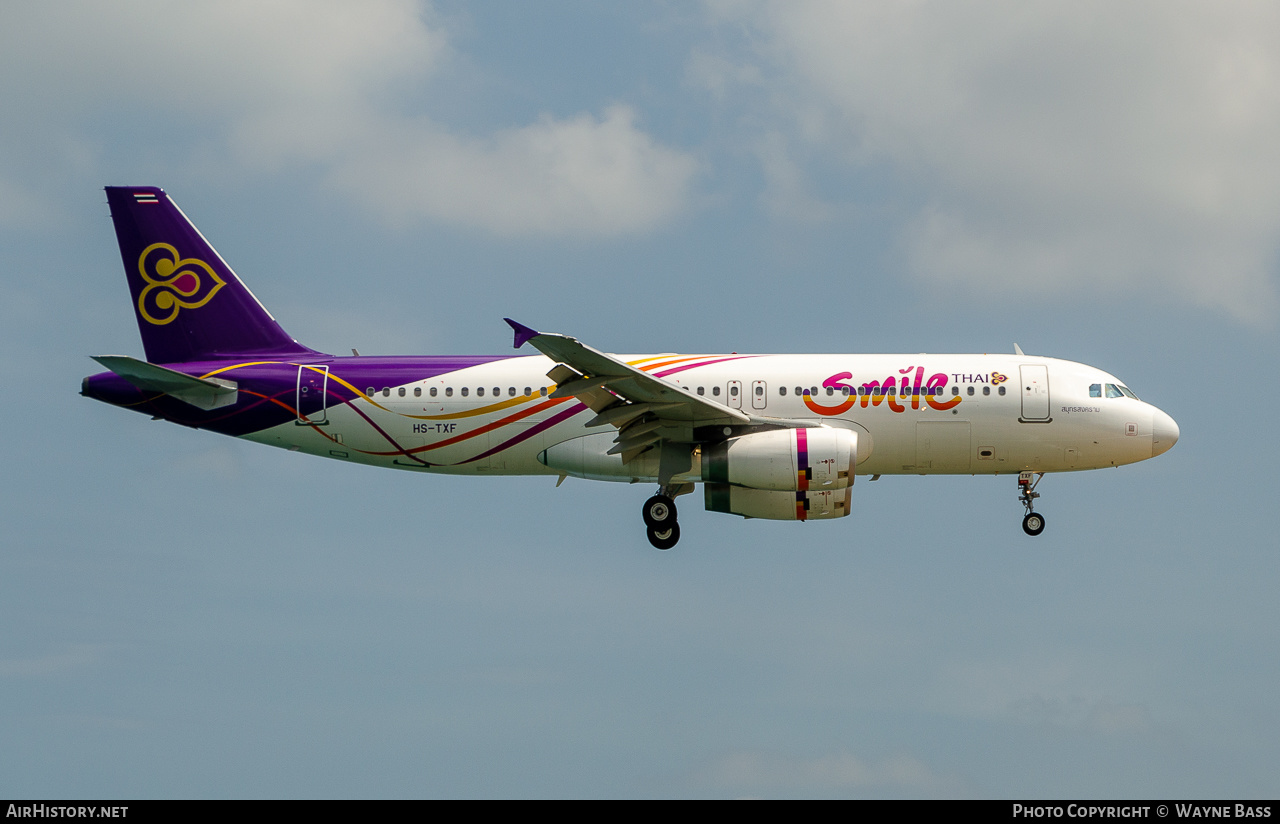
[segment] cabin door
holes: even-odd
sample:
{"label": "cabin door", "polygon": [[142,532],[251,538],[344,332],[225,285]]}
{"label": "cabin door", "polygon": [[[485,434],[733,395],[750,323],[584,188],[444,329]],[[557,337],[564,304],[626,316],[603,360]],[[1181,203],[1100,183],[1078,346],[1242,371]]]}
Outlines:
{"label": "cabin door", "polygon": [[297,425],[327,425],[327,384],[329,373],[328,364],[319,366],[300,366],[298,370],[296,394]]}
{"label": "cabin door", "polygon": [[1022,365],[1020,369],[1021,385],[1021,400],[1022,407],[1021,421],[1047,421],[1050,417],[1050,401],[1048,371],[1046,365]]}

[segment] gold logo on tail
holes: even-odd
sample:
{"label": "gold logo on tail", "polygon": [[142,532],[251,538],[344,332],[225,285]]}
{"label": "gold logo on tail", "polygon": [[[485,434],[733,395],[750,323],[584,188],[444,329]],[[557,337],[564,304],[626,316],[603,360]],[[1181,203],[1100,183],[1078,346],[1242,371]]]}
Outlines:
{"label": "gold logo on tail", "polygon": [[180,258],[175,247],[166,243],[155,243],[144,249],[138,261],[139,271],[146,284],[138,298],[138,312],[145,320],[154,325],[164,325],[172,322],[183,308],[195,309],[204,305],[226,284],[205,261],[194,258]]}

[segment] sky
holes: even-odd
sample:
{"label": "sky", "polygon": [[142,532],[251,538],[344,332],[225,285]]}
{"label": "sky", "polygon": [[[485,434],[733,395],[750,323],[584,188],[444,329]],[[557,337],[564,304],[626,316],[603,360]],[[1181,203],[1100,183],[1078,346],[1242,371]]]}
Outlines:
{"label": "sky", "polygon": [[[1265,2],[629,2],[98,2],[11,2],[0,11],[0,373],[18,398],[0,414],[10,444],[0,485],[0,796],[37,798],[508,797],[1274,798],[1280,786],[1280,553],[1267,519],[1280,450],[1265,421],[1280,345],[1280,8]],[[142,355],[102,186],[162,185],[292,336],[332,353],[506,354],[512,341],[504,316],[615,352],[1013,352],[1013,347],[1104,368],[1179,422],[1182,440],[1166,456],[1120,469],[1048,476],[1040,486],[1046,533],[1027,538],[1013,477],[859,477],[850,518],[807,524],[746,521],[682,503],[682,543],[669,553],[650,548],[638,515],[651,488],[546,478],[426,478],[330,462],[154,421],[77,396],[94,354]]]}

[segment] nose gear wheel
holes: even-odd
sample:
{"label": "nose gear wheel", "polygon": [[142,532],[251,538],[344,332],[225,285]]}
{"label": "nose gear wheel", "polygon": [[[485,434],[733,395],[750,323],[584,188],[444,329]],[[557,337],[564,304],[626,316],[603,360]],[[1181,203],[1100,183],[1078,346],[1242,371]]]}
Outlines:
{"label": "nose gear wheel", "polygon": [[1044,516],[1034,511],[1034,500],[1041,496],[1035,490],[1045,473],[1021,472],[1018,479],[1019,499],[1026,509],[1026,513],[1021,526],[1028,536],[1038,536],[1043,532],[1046,522]]}

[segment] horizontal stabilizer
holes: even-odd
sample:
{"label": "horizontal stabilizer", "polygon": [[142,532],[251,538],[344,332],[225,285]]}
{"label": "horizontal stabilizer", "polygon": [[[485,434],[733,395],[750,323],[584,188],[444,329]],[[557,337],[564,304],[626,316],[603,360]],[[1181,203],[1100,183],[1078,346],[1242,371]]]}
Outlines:
{"label": "horizontal stabilizer", "polygon": [[236,382],[213,378],[199,378],[127,356],[90,356],[106,368],[142,390],[164,393],[206,411],[234,404],[237,400],[238,388]]}

